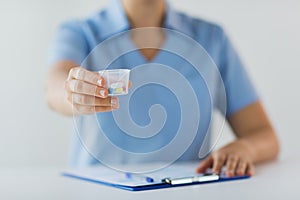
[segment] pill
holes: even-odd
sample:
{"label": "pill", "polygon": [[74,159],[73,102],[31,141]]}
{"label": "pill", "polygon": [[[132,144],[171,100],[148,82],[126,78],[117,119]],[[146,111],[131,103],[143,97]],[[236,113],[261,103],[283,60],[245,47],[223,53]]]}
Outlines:
{"label": "pill", "polygon": [[117,93],[122,93],[123,92],[123,88],[121,87],[117,88],[116,88],[114,92]]}
{"label": "pill", "polygon": [[123,83],[121,82],[115,82],[117,83],[112,83],[111,86],[111,88],[115,88],[113,89],[118,88],[122,88],[123,87]]}
{"label": "pill", "polygon": [[114,93],[114,89],[112,88],[108,88],[108,92],[109,94],[113,94]]}

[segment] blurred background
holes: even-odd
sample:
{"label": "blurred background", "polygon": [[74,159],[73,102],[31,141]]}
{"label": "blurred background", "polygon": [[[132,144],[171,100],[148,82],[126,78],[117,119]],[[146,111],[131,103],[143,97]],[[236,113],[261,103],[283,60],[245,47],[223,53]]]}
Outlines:
{"label": "blurred background", "polygon": [[[1,26],[0,37],[1,70],[0,89],[1,94],[0,137],[0,168],[20,168],[47,167],[51,166],[62,167],[66,166],[70,138],[72,133],[72,119],[61,116],[48,109],[44,99],[44,80],[48,69],[47,62],[47,49],[58,25],[66,20],[85,17],[102,8],[109,0],[49,0],[0,0],[0,22]],[[278,133],[282,146],[281,156],[299,156],[300,149],[298,127],[300,94],[298,87],[300,83],[299,75],[300,71],[300,0],[188,0],[168,0],[174,7],[191,15],[206,19],[223,25],[241,56],[260,94],[269,115]],[[227,126],[218,145],[219,146],[231,140],[230,130]]]}

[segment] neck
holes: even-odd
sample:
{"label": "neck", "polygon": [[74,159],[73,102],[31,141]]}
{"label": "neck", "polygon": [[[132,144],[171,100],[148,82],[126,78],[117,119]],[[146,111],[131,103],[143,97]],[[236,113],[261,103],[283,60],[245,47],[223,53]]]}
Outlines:
{"label": "neck", "polygon": [[163,0],[122,0],[122,3],[125,11],[130,23],[132,28],[151,27],[160,27],[163,25],[163,21],[165,13],[165,1]]}

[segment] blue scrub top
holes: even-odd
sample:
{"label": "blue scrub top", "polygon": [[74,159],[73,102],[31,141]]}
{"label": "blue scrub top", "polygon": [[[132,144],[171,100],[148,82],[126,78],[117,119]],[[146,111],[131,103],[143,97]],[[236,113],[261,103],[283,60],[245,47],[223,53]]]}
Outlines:
{"label": "blue scrub top", "polygon": [[[203,20],[194,18],[182,13],[175,11],[168,5],[164,23],[164,27],[170,29],[180,32],[192,38],[202,46],[213,60],[219,70],[225,87],[226,97],[226,116],[231,115],[250,104],[258,100],[258,96],[238,56],[229,40],[220,26]],[[147,113],[151,105],[158,104],[162,105],[168,114],[168,117],[161,132],[153,137],[145,139],[139,138],[135,138],[123,133],[114,122],[112,113],[98,113],[96,117],[101,124],[103,131],[111,133],[106,135],[115,145],[130,152],[139,153],[146,153],[161,148],[171,140],[173,139],[180,122],[181,111],[178,109],[179,103],[174,94],[164,87],[156,84],[149,84],[136,91],[129,105],[129,109],[133,120],[140,126],[146,126],[149,122],[149,117]],[[92,50],[103,41],[112,36],[130,29],[130,25],[119,0],[113,0],[107,7],[91,16],[86,19],[69,21],[60,26],[52,43],[49,58],[49,64],[51,65],[59,61],[66,60],[73,61],[80,66]],[[151,62],[163,64],[171,67],[185,76],[189,81],[198,98],[201,115],[198,132],[192,143],[180,159],[187,160],[194,160],[198,158],[198,153],[209,125],[211,117],[211,107],[215,107],[215,102],[211,103],[209,93],[204,81],[194,76],[197,72],[191,68],[183,67],[190,65],[187,61],[167,51],[160,51]],[[92,164],[97,162],[82,146],[81,142],[75,134],[71,149],[70,160],[70,166],[83,166]],[[139,52],[131,52],[126,55],[126,62],[122,62],[122,59],[117,60],[110,65],[109,68],[126,68],[131,69],[139,65],[148,63]],[[85,122],[84,116],[77,121],[77,131],[86,132],[88,126]],[[100,142],[94,144],[94,146],[100,154],[109,154],[105,144]],[[112,155],[117,162],[119,161],[123,162],[126,158],[116,155]],[[92,65],[84,67],[90,70],[95,71],[100,70]],[[218,86],[216,83],[214,89],[218,94]],[[214,99],[217,101],[217,94]]]}

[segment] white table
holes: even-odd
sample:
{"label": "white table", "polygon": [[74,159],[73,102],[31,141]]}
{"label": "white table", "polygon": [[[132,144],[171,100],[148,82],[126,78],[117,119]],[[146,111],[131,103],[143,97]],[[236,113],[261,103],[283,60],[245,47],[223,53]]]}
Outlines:
{"label": "white table", "polygon": [[131,192],[104,186],[92,183],[60,176],[61,169],[37,169],[1,170],[0,175],[0,200],[19,199],[33,200],[35,199],[44,200],[49,199],[53,200],[60,199],[68,199],[73,200],[80,199],[91,200],[98,199],[96,200],[125,199],[132,200],[136,199],[143,200],[183,199],[187,200],[198,199],[238,200],[270,199],[279,199],[281,200],[300,199],[300,177],[299,173],[300,167],[300,157],[296,158],[284,158],[271,163],[262,164],[256,167],[256,174],[251,179],[227,182],[193,186],[138,192]]}

